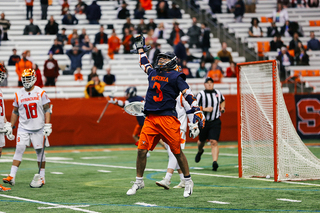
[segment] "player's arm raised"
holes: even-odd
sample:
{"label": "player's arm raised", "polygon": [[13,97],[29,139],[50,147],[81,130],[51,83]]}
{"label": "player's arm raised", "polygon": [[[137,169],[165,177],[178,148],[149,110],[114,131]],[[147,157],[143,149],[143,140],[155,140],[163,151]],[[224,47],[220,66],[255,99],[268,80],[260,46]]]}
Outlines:
{"label": "player's arm raised", "polygon": [[139,61],[141,69],[146,73],[148,73],[148,69],[152,67],[149,60],[148,59],[146,53],[145,53],[148,49],[145,44],[145,39],[142,34],[141,34],[134,38],[135,45],[139,55]]}

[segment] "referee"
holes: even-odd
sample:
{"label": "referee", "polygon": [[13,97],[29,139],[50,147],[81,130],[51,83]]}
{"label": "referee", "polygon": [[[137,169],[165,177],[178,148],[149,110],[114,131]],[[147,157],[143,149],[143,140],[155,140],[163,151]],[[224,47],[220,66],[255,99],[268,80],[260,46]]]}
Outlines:
{"label": "referee", "polygon": [[203,148],[207,139],[210,141],[211,147],[211,151],[213,160],[212,169],[213,171],[217,171],[218,165],[217,161],[219,152],[218,143],[219,138],[221,129],[221,124],[220,115],[225,112],[225,99],[221,92],[214,89],[214,82],[212,78],[206,78],[204,85],[206,89],[202,91],[197,95],[198,105],[202,107],[206,121],[205,122],[205,127],[200,130],[198,145],[198,152],[195,158],[196,163],[200,162],[201,156],[204,152]]}

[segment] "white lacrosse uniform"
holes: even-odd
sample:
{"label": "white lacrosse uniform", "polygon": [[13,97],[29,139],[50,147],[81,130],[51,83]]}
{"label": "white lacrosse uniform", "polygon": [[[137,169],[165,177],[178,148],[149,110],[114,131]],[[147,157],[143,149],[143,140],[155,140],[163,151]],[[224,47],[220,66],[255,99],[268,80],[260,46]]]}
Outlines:
{"label": "white lacrosse uniform", "polygon": [[[5,108],[3,96],[2,90],[0,88],[0,129],[3,129],[4,128]],[[5,145],[5,133],[0,133],[0,147],[4,147]]]}
{"label": "white lacrosse uniform", "polygon": [[[188,102],[186,101],[181,92],[180,92],[179,96],[176,99],[176,109],[178,120],[179,120],[181,125],[180,126],[181,141],[180,145],[181,149],[185,149],[186,135],[188,119],[192,122],[193,120],[193,113],[189,114],[186,114],[186,111],[190,110],[191,108]],[[171,151],[170,147],[165,143],[166,148],[169,156],[168,168],[175,169],[180,169],[180,168],[175,157]]]}
{"label": "white lacrosse uniform", "polygon": [[[17,134],[17,145],[25,145],[30,146],[30,141],[31,141],[35,149],[39,149],[43,147],[43,141],[44,139],[43,130],[45,122],[45,113],[43,107],[44,104],[50,103],[50,101],[46,94],[44,90],[37,86],[34,86],[34,89],[28,93],[23,87],[17,92],[15,94],[13,105],[14,107],[18,107],[19,117],[19,124]],[[46,142],[46,146],[49,146],[48,139]]]}

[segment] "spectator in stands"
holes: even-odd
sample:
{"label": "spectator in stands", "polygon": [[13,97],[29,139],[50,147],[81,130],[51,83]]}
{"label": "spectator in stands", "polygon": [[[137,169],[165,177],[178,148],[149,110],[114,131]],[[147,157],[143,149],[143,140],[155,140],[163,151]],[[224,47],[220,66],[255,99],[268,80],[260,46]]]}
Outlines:
{"label": "spectator in stands", "polygon": [[191,72],[190,68],[187,67],[187,61],[185,60],[183,60],[181,66],[181,72],[185,74],[186,76],[186,78],[193,78],[192,72]]}
{"label": "spectator in stands", "polygon": [[268,15],[268,17],[272,17],[274,22],[276,22],[285,23],[288,19],[289,21],[288,13],[286,9],[285,9],[281,3],[278,3],[277,5],[277,9],[275,9],[271,15]]}
{"label": "spectator in stands", "polygon": [[297,48],[296,46],[294,53],[295,51],[295,58],[299,57],[303,49],[304,50],[305,50],[304,46],[301,41],[299,42],[298,43]]}
{"label": "spectator in stands", "polygon": [[78,2],[75,6],[75,14],[81,14],[85,13],[87,6],[87,4],[83,2],[81,1],[83,0],[78,0]]}
{"label": "spectator in stands", "polygon": [[39,27],[37,26],[39,25],[34,25],[33,23],[33,19],[31,18],[30,19],[29,18],[30,24],[25,26],[23,35],[40,35],[41,33],[41,31]]}
{"label": "spectator in stands", "polygon": [[218,14],[222,13],[221,6],[222,8],[222,0],[209,0],[209,5],[213,14]]}
{"label": "spectator in stands", "polygon": [[115,75],[111,74],[111,68],[109,65],[106,69],[107,74],[105,76],[104,74],[103,81],[108,85],[112,85],[114,84],[116,80]]}
{"label": "spectator in stands", "polygon": [[56,22],[55,21],[53,17],[54,16],[51,16],[46,26],[45,27],[45,34],[48,35],[55,35],[57,34],[59,30],[58,23]]}
{"label": "spectator in stands", "polygon": [[190,48],[193,48],[194,45],[196,48],[200,48],[200,43],[199,39],[201,35],[202,31],[201,33],[201,28],[197,26],[197,19],[198,18],[194,17],[192,19],[192,25],[188,30],[187,34],[189,37],[190,38],[189,45]]}
{"label": "spectator in stands", "polygon": [[280,62],[280,79],[281,81],[287,78],[289,74],[287,73],[286,68],[286,67],[290,66],[294,64],[294,60],[292,56],[288,53],[287,49],[284,45],[282,48],[281,46],[281,51],[279,55],[275,58]]}
{"label": "spectator in stands", "polygon": [[132,34],[131,34],[129,29],[127,28],[125,28],[125,34],[123,36],[122,40],[122,44],[124,48],[123,47],[124,51],[124,54],[130,54],[130,51],[134,42],[134,40],[132,39],[134,39]]}
{"label": "spectator in stands", "polygon": [[231,66],[227,68],[226,71],[226,77],[236,77],[236,66],[234,62],[231,62],[230,65]]}
{"label": "spectator in stands", "polygon": [[206,67],[205,66],[205,61],[201,61],[200,64],[200,65],[196,72],[196,78],[202,78],[206,77],[208,71]]}
{"label": "spectator in stands", "polygon": [[82,59],[83,55],[87,54],[90,51],[84,51],[80,49],[77,47],[73,47],[72,49],[67,51],[66,53],[71,61],[70,70],[65,70],[63,73],[63,74],[68,75],[73,75],[74,72],[77,68],[78,67],[82,68]]}
{"label": "spectator in stands", "polygon": [[82,28],[82,32],[79,36],[78,39],[79,37],[79,42],[82,43],[84,43],[85,36],[87,35],[86,30],[85,28]]}
{"label": "spectator in stands", "polygon": [[104,26],[102,25],[100,25],[100,32],[98,32],[95,36],[95,40],[94,44],[96,45],[97,44],[107,44],[108,42],[108,36],[105,32],[104,34]]}
{"label": "spectator in stands", "polygon": [[276,52],[280,51],[281,47],[285,46],[284,45],[283,41],[281,39],[281,35],[278,35],[274,37],[272,41],[270,41],[270,51],[275,51],[273,52],[278,51]]}
{"label": "spectator in stands", "polygon": [[57,36],[58,44],[64,46],[66,43],[67,45],[68,39],[68,38],[66,34],[65,35],[66,29],[67,28],[62,28],[61,33],[58,33]]}
{"label": "spectator in stands", "polygon": [[79,67],[75,70],[74,75],[75,82],[76,81],[83,81],[83,75],[81,73],[81,68]]}
{"label": "spectator in stands", "polygon": [[79,38],[77,34],[72,34],[73,37],[71,39],[71,45],[74,47],[79,47],[80,49],[80,43]]}
{"label": "spectator in stands", "polygon": [[63,4],[61,6],[61,15],[66,15],[68,13],[70,6],[68,2],[68,0],[64,0]]}
{"label": "spectator in stands", "polygon": [[315,7],[315,8],[319,7],[319,0],[308,0],[308,3],[307,4],[310,8]]}
{"label": "spectator in stands", "polygon": [[150,18],[152,19],[149,19],[149,23],[147,24],[147,28],[148,30],[153,29],[154,31],[157,27],[157,25],[158,24],[154,23],[154,19]]}
{"label": "spectator in stands", "polygon": [[234,16],[235,22],[238,22],[236,23],[242,22],[242,19],[244,15],[245,11],[245,5],[243,1],[244,0],[239,0],[235,3],[234,7],[235,7],[233,14],[234,12]]}
{"label": "spectator in stands", "polygon": [[178,63],[180,66],[185,59],[186,62],[187,58],[186,49],[185,44],[188,43],[189,39],[189,37],[187,36],[183,36],[182,35],[181,40],[174,48],[174,52],[178,59]]}
{"label": "spectator in stands", "polygon": [[31,51],[29,50],[27,50],[25,51],[27,60],[31,61],[33,64],[33,58],[31,56]]}
{"label": "spectator in stands", "polygon": [[165,23],[161,22],[154,31],[153,37],[157,38],[158,39],[164,39],[168,38],[166,36],[166,32],[165,34],[166,30],[164,26],[164,24]]}
{"label": "spectator in stands", "polygon": [[33,4],[34,0],[25,0],[26,6],[26,19],[28,20],[33,17]]}
{"label": "spectator in stands", "polygon": [[92,79],[93,75],[96,75],[97,73],[97,67],[93,66],[91,69],[91,72],[88,76],[88,82]]}
{"label": "spectator in stands", "polygon": [[215,57],[214,58],[214,62],[212,62],[216,64],[216,68],[219,70],[220,70],[221,73],[224,74],[224,72],[221,66],[219,66],[219,64],[221,61],[221,59],[217,56]]}
{"label": "spectator in stands", "polygon": [[63,47],[62,45],[58,44],[58,40],[56,39],[54,39],[54,43],[50,49],[49,52],[52,52],[52,54],[64,54]]}
{"label": "spectator in stands", "polygon": [[[122,34],[124,34],[125,28],[131,29],[132,26],[134,29],[134,25],[131,23],[131,19],[128,17],[127,19],[126,17],[126,22],[123,26],[122,30]],[[132,31],[131,33],[133,33]]]}
{"label": "spectator in stands", "polygon": [[228,0],[226,1],[227,3],[227,13],[233,13],[234,9],[234,6],[237,0]]}
{"label": "spectator in stands", "polygon": [[94,66],[99,69],[102,69],[104,64],[104,57],[101,50],[98,49],[97,46],[94,45],[92,51],[91,56],[94,62]]}
{"label": "spectator in stands", "polygon": [[309,56],[306,52],[305,49],[301,49],[301,50],[300,54],[296,57],[295,56],[296,65],[309,65]]}
{"label": "spectator in stands", "polygon": [[22,59],[17,63],[16,63],[15,67],[16,65],[16,72],[18,76],[18,86],[21,87],[23,86],[21,79],[21,76],[25,68],[26,69],[32,68],[32,62],[27,59],[27,54],[25,50],[22,54]]}
{"label": "spectator in stands", "polygon": [[275,22],[273,22],[272,21],[271,26],[270,25],[267,29],[267,37],[273,37],[279,34],[280,34],[278,30],[278,27],[277,27]]}
{"label": "spectator in stands", "polygon": [[159,0],[156,6],[157,16],[158,19],[166,19],[168,18],[168,14],[169,8],[167,1],[163,0]]}
{"label": "spectator in stands", "polygon": [[73,29],[72,33],[68,35],[68,44],[72,44],[71,43],[72,38],[76,38],[74,37],[79,38],[79,36],[77,30],[78,29]]}
{"label": "spectator in stands", "polygon": [[187,62],[199,62],[197,61],[201,58],[196,57],[190,53],[190,49],[188,44],[185,44],[187,57]]}
{"label": "spectator in stands", "polygon": [[94,0],[91,5],[87,7],[85,12],[86,14],[86,18],[89,22],[89,24],[99,24],[99,20],[101,19],[101,7],[98,5],[96,0]]}
{"label": "spectator in stands", "polygon": [[93,47],[93,44],[92,44],[88,35],[85,35],[84,39],[83,39],[81,43],[80,41],[80,46],[82,50],[87,51],[88,53],[92,51]]}
{"label": "spectator in stands", "polygon": [[36,83],[35,81],[34,85],[39,87],[42,88],[43,86],[43,84],[41,72],[37,64],[33,64],[32,67],[33,71],[34,69],[36,73]]}
{"label": "spectator in stands", "polygon": [[53,57],[53,53],[51,52],[49,52],[49,58],[45,61],[44,66],[44,71],[43,69],[45,80],[45,86],[55,86],[56,80],[57,82],[57,78],[59,75],[59,68],[57,60],[56,61]]}
{"label": "spectator in stands", "polygon": [[182,15],[179,6],[178,8],[175,2],[172,2],[171,9],[169,9],[168,14],[168,18],[174,19],[178,19],[182,18]]}
{"label": "spectator in stands", "polygon": [[220,50],[217,54],[217,55],[221,60],[223,62],[229,62],[229,63],[233,61],[233,59],[231,54],[228,50],[227,52],[227,44],[228,43],[224,42],[222,44],[222,50]]}
{"label": "spectator in stands", "polygon": [[299,36],[297,32],[295,33],[294,34],[293,38],[289,43],[289,50],[293,50],[297,48],[298,47],[298,43],[302,41],[299,40]]}
{"label": "spectator in stands", "polygon": [[5,15],[2,11],[0,21],[0,26],[2,26],[3,30],[3,38],[1,40],[5,41],[9,40],[8,37],[7,31],[9,30],[11,25],[9,20],[5,19]]}
{"label": "spectator in stands", "polygon": [[127,8],[127,3],[124,1],[123,1],[121,6],[122,8],[123,9],[119,10],[117,17],[119,19],[125,19],[129,17],[130,17],[130,12]]}
{"label": "spectator in stands", "polygon": [[47,19],[47,15],[48,5],[48,3],[49,5],[48,0],[40,0],[41,8],[41,18],[42,20],[46,20]]}
{"label": "spectator in stands", "polygon": [[174,22],[173,25],[173,29],[171,33],[170,34],[170,38],[167,40],[170,45],[173,46],[177,45],[180,41],[180,38],[186,34],[179,28],[179,24],[178,22]]}
{"label": "spectator in stands", "polygon": [[204,51],[200,60],[203,61],[205,61],[205,63],[213,63],[214,62],[214,58],[210,52],[208,51]]}
{"label": "spectator in stands", "polygon": [[152,43],[156,43],[157,42],[157,38],[155,37],[153,37],[154,32],[151,28],[147,33],[147,37],[145,39],[146,45],[148,45]]}
{"label": "spectator in stands", "polygon": [[134,19],[144,19],[145,11],[140,2],[138,2],[136,8],[134,10]]}
{"label": "spectator in stands", "polygon": [[161,44],[156,43],[152,42],[151,45],[151,49],[147,52],[148,58],[150,62],[153,67],[155,66],[155,62],[157,57],[160,52]]}
{"label": "spectator in stands", "polygon": [[94,97],[104,97],[103,93],[106,84],[104,82],[100,81],[98,75],[93,73],[92,78],[87,84],[85,88],[84,94],[85,92],[85,98]]}
{"label": "spectator in stands", "polygon": [[314,31],[310,31],[310,38],[312,38],[308,41],[307,46],[307,50],[320,50],[320,41],[317,39],[315,37]]}
{"label": "spectator in stands", "polygon": [[290,25],[290,21],[288,20],[286,20],[285,23],[281,28],[280,34],[283,36],[288,37],[292,36],[291,35],[291,31],[289,27]]}
{"label": "spectator in stands", "polygon": [[201,49],[202,47],[202,52],[208,52],[211,45],[210,42],[210,32],[211,32],[206,23],[202,23],[201,26],[200,44]]}
{"label": "spectator in stands", "polygon": [[113,33],[112,34],[108,40],[108,47],[109,45],[108,52],[108,57],[109,55],[110,59],[114,59],[114,54],[118,54],[119,52],[120,47],[121,43],[121,41],[117,35],[115,31],[115,29],[113,29]]}
{"label": "spectator in stands", "polygon": [[20,61],[20,57],[21,56],[17,55],[17,51],[14,47],[12,50],[13,51],[13,55],[11,55],[8,61],[8,65],[11,66],[13,66]]}
{"label": "spectator in stands", "polygon": [[259,20],[256,18],[252,18],[251,23],[252,26],[249,29],[249,37],[263,37],[263,32],[261,27],[259,27]]}
{"label": "spectator in stands", "polygon": [[221,83],[221,78],[222,80],[223,76],[221,72],[217,67],[217,64],[216,63],[212,63],[211,65],[211,69],[210,70],[207,74],[207,78],[211,78],[213,79],[215,83]]}
{"label": "spectator in stands", "polygon": [[67,25],[76,25],[78,24],[78,20],[75,16],[68,12],[66,15],[65,14],[62,20],[62,24]]}
{"label": "spectator in stands", "polygon": [[292,0],[291,3],[291,7],[296,8],[302,8],[306,7],[307,3],[307,0]]}
{"label": "spectator in stands", "polygon": [[148,31],[147,26],[144,22],[144,19],[140,19],[140,23],[138,24],[136,29],[138,34],[142,34],[140,33],[146,34]]}

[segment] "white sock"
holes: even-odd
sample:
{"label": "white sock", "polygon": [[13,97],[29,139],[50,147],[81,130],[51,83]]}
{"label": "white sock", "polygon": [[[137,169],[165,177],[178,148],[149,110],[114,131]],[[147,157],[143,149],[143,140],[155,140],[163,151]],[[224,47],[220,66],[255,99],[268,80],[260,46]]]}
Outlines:
{"label": "white sock", "polygon": [[170,181],[172,176],[172,174],[167,172],[165,178],[166,179]]}
{"label": "white sock", "polygon": [[184,181],[184,177],[183,173],[181,173],[179,174],[181,182],[183,179]]}
{"label": "white sock", "polygon": [[11,169],[10,174],[11,177],[15,178],[18,168],[17,166],[12,165]]}
{"label": "white sock", "polygon": [[136,177],[136,181],[138,182],[142,182],[143,181],[143,177]]}
{"label": "white sock", "polygon": [[45,177],[45,170],[46,169],[42,168],[40,170],[40,177]]}

